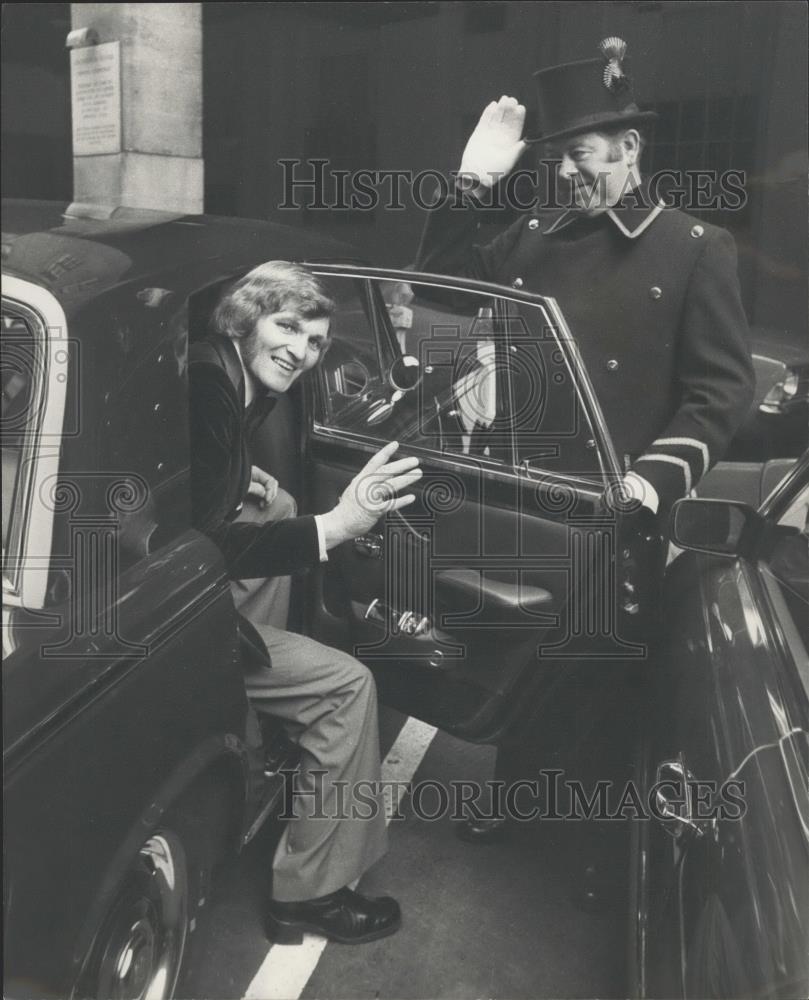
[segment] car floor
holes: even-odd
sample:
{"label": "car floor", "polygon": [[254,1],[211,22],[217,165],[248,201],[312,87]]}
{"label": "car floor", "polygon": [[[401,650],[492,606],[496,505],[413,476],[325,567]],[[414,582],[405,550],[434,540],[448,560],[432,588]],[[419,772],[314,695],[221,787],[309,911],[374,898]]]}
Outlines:
{"label": "car floor", "polygon": [[[309,936],[300,947],[270,947],[262,931],[261,911],[269,863],[280,825],[268,824],[239,858],[228,864],[217,880],[206,921],[206,946],[195,962],[181,994],[196,998],[297,997],[339,1000],[351,998],[594,997],[626,997],[625,957],[627,950],[627,824],[541,820],[511,825],[505,842],[475,846],[458,840],[449,814],[430,822],[414,815],[406,796],[400,810],[404,818],[390,823],[390,852],[362,878],[358,889],[370,895],[392,894],[402,903],[403,927],[393,936],[361,946],[340,945]],[[412,778],[416,782],[491,779],[493,771],[494,749],[474,745],[435,732]],[[382,752],[388,759],[407,719],[385,708],[381,714]],[[525,757],[521,771],[526,775],[538,762]],[[435,809],[436,800],[424,795],[424,811]],[[565,766],[557,759],[544,765]]]}

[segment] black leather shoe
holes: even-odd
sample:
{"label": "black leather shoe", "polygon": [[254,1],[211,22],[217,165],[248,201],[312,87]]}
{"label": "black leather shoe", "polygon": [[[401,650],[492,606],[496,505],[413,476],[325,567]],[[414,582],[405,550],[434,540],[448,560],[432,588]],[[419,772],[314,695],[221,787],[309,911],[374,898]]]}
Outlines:
{"label": "black leather shoe", "polygon": [[339,943],[356,944],[372,941],[394,933],[402,923],[399,904],[391,897],[368,898],[346,887],[324,897],[300,902],[284,902],[270,900],[267,912],[267,935],[274,943],[290,945],[302,943],[304,931],[319,934]]}
{"label": "black leather shoe", "polygon": [[474,844],[487,845],[501,842],[506,838],[507,832],[506,821],[502,819],[476,819],[471,817],[456,825],[456,835],[463,841]]}

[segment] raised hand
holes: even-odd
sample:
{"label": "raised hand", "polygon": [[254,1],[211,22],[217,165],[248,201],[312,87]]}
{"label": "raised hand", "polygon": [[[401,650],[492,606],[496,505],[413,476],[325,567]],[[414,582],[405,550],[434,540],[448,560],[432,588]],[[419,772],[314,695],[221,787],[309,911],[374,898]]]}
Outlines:
{"label": "raised hand", "polygon": [[492,102],[485,108],[477,125],[468,141],[463,154],[459,174],[477,178],[479,186],[489,188],[511,171],[525,148],[526,143],[521,139],[525,120],[525,107],[517,102],[515,98],[504,96],[497,102]]}
{"label": "raised hand", "polygon": [[402,508],[415,500],[415,494],[397,496],[398,492],[416,482],[423,475],[415,457],[405,458],[392,462],[388,461],[398,448],[398,442],[391,442],[374,455],[349,484],[336,507],[320,518],[325,534],[326,549],[330,548],[342,542],[359,536],[370,530],[385,513]]}

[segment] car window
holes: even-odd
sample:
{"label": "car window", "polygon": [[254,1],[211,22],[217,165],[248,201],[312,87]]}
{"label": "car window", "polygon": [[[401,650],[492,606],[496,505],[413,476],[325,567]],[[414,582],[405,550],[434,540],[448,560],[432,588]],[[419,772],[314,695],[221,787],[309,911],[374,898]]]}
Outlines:
{"label": "car window", "polygon": [[[368,281],[365,302],[356,290],[352,296],[338,290],[350,280],[328,274],[325,278],[339,305],[332,322],[333,344],[323,363],[316,422],[319,426],[407,444],[449,456],[465,456],[509,466],[530,464],[531,469],[600,480],[602,475],[598,453],[574,385],[565,355],[544,310],[471,290],[448,290],[417,281]],[[359,314],[360,304],[368,311],[364,320]],[[375,333],[376,345],[368,342]]]}
{"label": "car window", "polygon": [[32,456],[40,423],[44,372],[43,346],[36,334],[33,323],[4,302],[2,312],[2,535],[4,580],[13,585],[19,568],[16,563],[20,554],[31,483]]}
{"label": "car window", "polygon": [[320,410],[318,417],[324,425],[351,430],[361,429],[369,407],[361,405],[362,401],[381,398],[384,393],[385,375],[400,352],[385,334],[378,336],[374,318],[379,314],[372,300],[372,288],[367,282],[351,279],[327,279],[325,283],[336,307],[330,325],[330,346],[321,368]]}
{"label": "car window", "polygon": [[582,479],[600,481],[603,473],[595,435],[581,402],[581,386],[577,383],[578,375],[570,360],[571,355],[561,341],[545,312],[521,303],[511,306],[509,323],[512,358],[511,364],[512,406],[515,417],[515,445],[517,462],[531,469],[549,471]]}
{"label": "car window", "polygon": [[789,526],[797,528],[801,532],[806,533],[809,529],[809,485],[801,491],[793,502],[779,520],[779,526]]}

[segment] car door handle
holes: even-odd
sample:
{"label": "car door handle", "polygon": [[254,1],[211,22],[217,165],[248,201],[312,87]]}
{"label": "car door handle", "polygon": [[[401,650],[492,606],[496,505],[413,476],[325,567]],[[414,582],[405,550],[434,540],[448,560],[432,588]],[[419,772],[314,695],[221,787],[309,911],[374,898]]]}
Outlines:
{"label": "car door handle", "polygon": [[375,534],[360,535],[354,539],[354,547],[357,552],[364,557],[377,559],[381,558],[383,545],[383,539],[381,535]]}
{"label": "car door handle", "polygon": [[683,755],[679,754],[677,759],[663,761],[657,765],[655,787],[655,814],[658,821],[666,832],[675,840],[685,842],[703,837],[706,832],[712,828],[714,820],[697,815],[694,811],[693,798],[693,786],[697,780],[685,765]]}
{"label": "car door handle", "polygon": [[372,621],[390,626],[393,632],[408,636],[421,636],[427,633],[431,626],[429,617],[410,611],[400,612],[381,602],[379,598],[375,598],[368,606],[363,616],[365,620]]}

